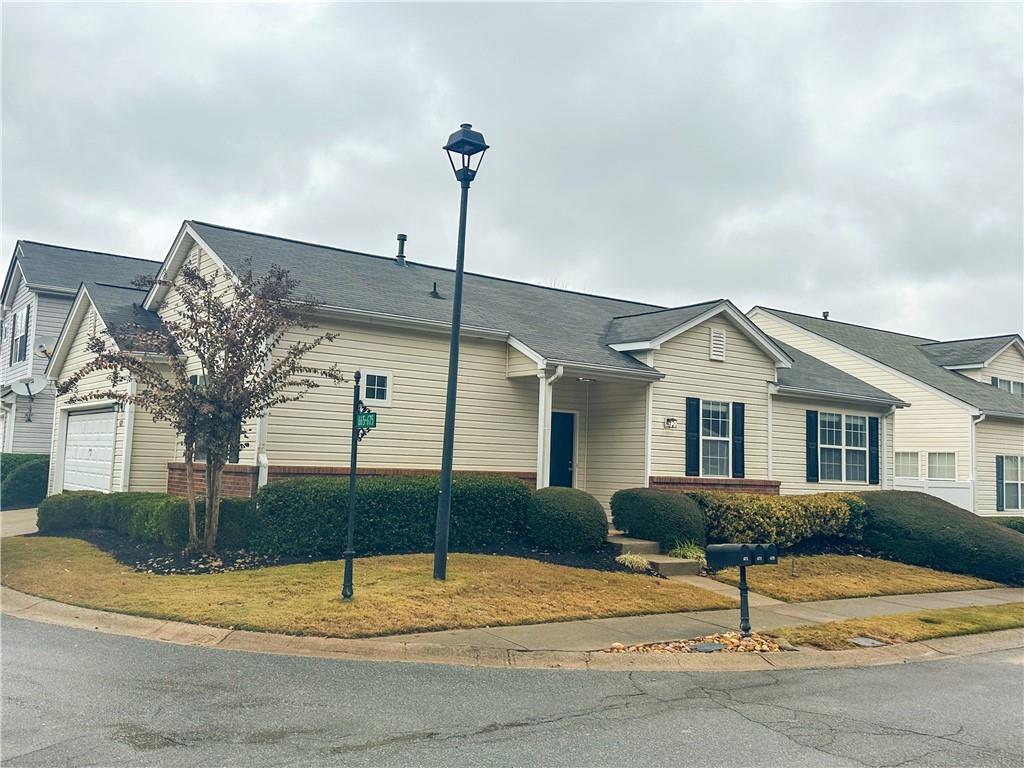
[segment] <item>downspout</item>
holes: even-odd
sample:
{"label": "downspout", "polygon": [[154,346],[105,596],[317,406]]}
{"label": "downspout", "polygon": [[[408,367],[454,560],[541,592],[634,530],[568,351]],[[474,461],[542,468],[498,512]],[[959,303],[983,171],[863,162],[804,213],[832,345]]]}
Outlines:
{"label": "downspout", "polygon": [[769,381],[767,384],[767,478],[773,481],[773,402],[774,396],[777,391],[777,385],[773,382]]}
{"label": "downspout", "polygon": [[[888,467],[890,458],[892,462],[893,474],[895,470],[895,420],[896,406],[892,405],[886,414],[880,439],[884,441],[885,451],[882,455],[881,460],[881,489],[886,490],[891,490],[893,485],[890,481]],[[886,429],[891,429],[891,435]]]}
{"label": "downspout", "polygon": [[551,413],[553,386],[564,374],[564,369],[563,365],[558,365],[553,374],[549,377],[544,374],[540,374],[538,404],[538,434],[537,477],[536,488],[547,487],[549,483],[550,469],[548,458],[550,449]]}
{"label": "downspout", "polygon": [[125,411],[123,415],[125,434],[123,445],[123,452],[120,483],[120,491],[127,491],[130,487],[130,473],[136,405],[133,400],[137,392],[137,383],[134,379],[128,383],[128,393],[131,399],[125,406]]}
{"label": "downspout", "polygon": [[[267,454],[267,443],[269,410],[262,412],[258,419],[256,438],[257,489],[267,484],[269,475],[269,460]],[[264,373],[269,369],[271,362],[269,351],[264,355]]]}
{"label": "downspout", "polygon": [[977,504],[976,493],[977,489],[976,468],[977,463],[976,444],[976,426],[986,419],[986,414],[982,413],[975,417],[970,417],[971,421],[970,436],[970,475],[972,512],[976,512]]}

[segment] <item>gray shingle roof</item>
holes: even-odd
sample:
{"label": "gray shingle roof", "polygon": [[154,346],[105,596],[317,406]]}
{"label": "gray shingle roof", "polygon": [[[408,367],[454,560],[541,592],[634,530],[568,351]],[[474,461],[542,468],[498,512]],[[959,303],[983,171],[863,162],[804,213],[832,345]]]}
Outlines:
{"label": "gray shingle roof", "polygon": [[926,352],[922,345],[930,345],[934,340],[891,332],[832,320],[828,320],[764,307],[758,307],[795,325],[846,347],[977,408],[986,413],[1024,418],[1024,399],[941,367]]}
{"label": "gray shingle roof", "polygon": [[[231,271],[243,270],[248,258],[257,274],[275,264],[288,270],[300,281],[298,293],[309,292],[329,307],[389,314],[414,319],[450,324],[454,286],[454,270],[408,262],[402,267],[394,258],[370,255],[191,221],[190,225]],[[613,317],[649,311],[661,307],[545,287],[466,272],[464,283],[463,327],[509,333],[551,362],[601,366],[638,373],[655,371],[629,355],[608,348],[605,336]],[[432,298],[431,292],[435,282],[442,299]]]}
{"label": "gray shingle roof", "polygon": [[20,240],[17,245],[14,258],[5,281],[4,290],[6,295],[13,270],[14,260],[19,264],[29,286],[35,288],[54,288],[74,294],[82,282],[105,282],[128,286],[137,275],[155,276],[161,262]]}
{"label": "gray shingle roof", "polygon": [[147,293],[146,289],[141,289],[105,283],[87,282],[83,285],[99,315],[108,329],[113,330],[120,327],[135,325],[147,330],[159,330],[163,326],[156,312],[143,309],[141,305]]}
{"label": "gray shingle roof", "polygon": [[894,405],[907,405],[896,397],[799,350],[773,337],[773,341],[793,360],[791,367],[778,369],[778,383],[780,387],[812,392],[830,393],[838,395],[846,395],[859,400],[866,400]]}
{"label": "gray shingle roof", "polygon": [[608,329],[606,340],[607,344],[647,341],[690,321],[725,300],[720,299],[687,306],[656,310],[616,317],[612,321]]}
{"label": "gray shingle roof", "polygon": [[934,342],[920,345],[922,350],[938,365],[947,366],[957,366],[980,365],[986,362],[1014,340],[1020,340],[1020,336],[1016,334],[1007,334],[991,337],[955,340],[944,342]]}

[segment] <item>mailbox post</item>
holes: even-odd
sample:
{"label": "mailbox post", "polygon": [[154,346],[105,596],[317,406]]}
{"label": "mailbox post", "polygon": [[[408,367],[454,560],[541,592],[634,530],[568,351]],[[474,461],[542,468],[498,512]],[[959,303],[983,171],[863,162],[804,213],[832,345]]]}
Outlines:
{"label": "mailbox post", "polygon": [[771,544],[722,544],[718,545],[709,545],[706,550],[708,568],[712,571],[730,567],[739,567],[740,617],[740,629],[742,637],[749,637],[751,633],[748,598],[748,585],[746,579],[746,568],[753,565],[778,564],[777,547]]}
{"label": "mailbox post", "polygon": [[361,372],[357,370],[354,374],[353,405],[352,413],[348,502],[348,512],[346,542],[344,553],[345,560],[342,593],[342,600],[351,600],[353,593],[354,530],[356,506],[356,482],[358,443],[372,429],[376,427],[376,414],[366,407],[361,400],[360,393]]}

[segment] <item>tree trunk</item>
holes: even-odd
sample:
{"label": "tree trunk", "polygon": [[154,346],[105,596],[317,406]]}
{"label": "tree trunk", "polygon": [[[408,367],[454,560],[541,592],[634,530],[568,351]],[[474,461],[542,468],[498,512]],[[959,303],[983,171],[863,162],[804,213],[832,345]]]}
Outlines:
{"label": "tree trunk", "polygon": [[187,551],[191,552],[198,551],[201,545],[197,530],[197,516],[194,481],[194,446],[186,446],[184,455],[186,486],[188,506],[188,540]]}
{"label": "tree trunk", "polygon": [[204,538],[204,551],[213,552],[215,548],[219,522],[219,510],[221,498],[221,490],[224,466],[222,462],[213,462],[207,461],[207,485],[205,525]]}

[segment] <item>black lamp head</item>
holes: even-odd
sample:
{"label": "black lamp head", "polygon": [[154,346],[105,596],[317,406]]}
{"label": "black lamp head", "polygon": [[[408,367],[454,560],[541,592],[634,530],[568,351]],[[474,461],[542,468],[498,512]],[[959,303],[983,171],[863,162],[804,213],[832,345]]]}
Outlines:
{"label": "black lamp head", "polygon": [[447,153],[457,180],[467,184],[475,178],[485,152],[489,148],[481,132],[473,130],[471,124],[463,123],[459,129],[451,134],[444,148]]}

